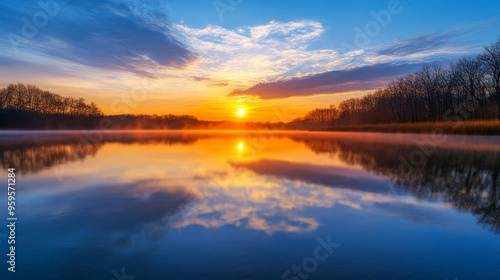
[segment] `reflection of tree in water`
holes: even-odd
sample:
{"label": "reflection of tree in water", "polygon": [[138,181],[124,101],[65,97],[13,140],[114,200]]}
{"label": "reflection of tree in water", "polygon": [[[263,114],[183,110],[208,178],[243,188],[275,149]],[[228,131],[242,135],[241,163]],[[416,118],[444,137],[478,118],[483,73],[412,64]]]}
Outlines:
{"label": "reflection of tree in water", "polygon": [[393,141],[387,142],[373,142],[369,140],[346,138],[313,138],[290,135],[291,140],[302,142],[315,153],[326,153],[333,157],[337,157],[344,162],[348,164],[361,166],[365,169],[393,180],[398,188],[402,188],[421,198],[432,200],[442,200],[451,204],[458,209],[469,211],[478,216],[478,221],[496,233],[500,233],[500,178],[500,152],[498,148],[493,146],[488,147],[482,146],[477,149],[468,145],[449,147],[445,145],[438,147],[426,157],[424,163],[414,168],[413,172],[404,172],[408,169],[400,169],[401,165],[400,156],[407,160],[415,150],[422,150],[419,146],[408,141],[402,142]]}
{"label": "reflection of tree in water", "polygon": [[45,145],[34,147],[28,147],[10,150],[0,150],[2,157],[2,166],[5,168],[16,168],[16,171],[22,174],[36,173],[44,169],[60,164],[81,160],[90,155],[95,155],[101,146],[97,145],[86,144],[84,145],[76,143],[76,144]]}
{"label": "reflection of tree in water", "polygon": [[25,135],[17,137],[8,137],[0,138],[0,153],[2,156],[2,164],[3,168],[16,168],[16,171],[21,174],[27,174],[36,173],[42,170],[58,165],[85,159],[86,157],[95,155],[102,146],[106,143],[139,144],[162,144],[166,145],[185,144],[192,144],[199,140],[197,139],[209,137],[202,135],[189,135],[179,134],[169,135],[154,133],[114,133],[106,134],[101,138],[93,135],[87,136],[81,133],[75,134],[47,135]]}

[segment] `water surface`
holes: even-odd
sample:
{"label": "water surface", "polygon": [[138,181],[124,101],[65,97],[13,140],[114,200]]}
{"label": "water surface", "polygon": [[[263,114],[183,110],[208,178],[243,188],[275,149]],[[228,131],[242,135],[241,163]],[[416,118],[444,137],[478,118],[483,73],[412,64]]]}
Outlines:
{"label": "water surface", "polygon": [[[4,132],[0,134],[0,150],[3,166],[0,176],[7,179],[7,168],[15,167],[17,178],[17,273],[9,273],[4,260],[0,279],[133,279],[206,279],[499,279],[500,275],[500,178],[500,137],[445,136],[355,133],[245,132],[161,132],[145,131],[112,133],[66,132]],[[1,235],[0,247],[5,260],[7,250],[6,237]],[[328,248],[320,244],[329,241],[336,245]],[[6,191],[0,197],[6,209]]]}

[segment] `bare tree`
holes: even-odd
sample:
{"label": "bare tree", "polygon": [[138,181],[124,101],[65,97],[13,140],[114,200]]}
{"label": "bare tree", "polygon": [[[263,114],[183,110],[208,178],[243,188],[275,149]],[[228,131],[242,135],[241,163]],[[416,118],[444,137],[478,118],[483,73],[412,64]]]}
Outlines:
{"label": "bare tree", "polygon": [[7,87],[0,89],[0,110],[11,110],[22,111],[45,114],[67,114],[77,116],[99,116],[103,115],[101,109],[93,102],[87,104],[84,98],[63,97],[57,94],[41,89],[34,85],[25,85],[21,83],[9,84]]}
{"label": "bare tree", "polygon": [[492,90],[492,95],[496,103],[497,111],[497,117],[500,117],[500,39],[499,39],[488,47],[485,47],[482,55],[480,55],[480,58],[484,63],[488,73]]}

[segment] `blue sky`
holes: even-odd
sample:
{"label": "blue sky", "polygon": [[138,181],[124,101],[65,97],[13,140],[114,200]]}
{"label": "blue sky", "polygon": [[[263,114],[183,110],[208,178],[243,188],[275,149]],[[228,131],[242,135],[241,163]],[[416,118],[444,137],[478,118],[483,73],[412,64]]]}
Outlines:
{"label": "blue sky", "polygon": [[[234,29],[246,25],[263,25],[273,20],[282,22],[302,20],[307,19],[321,22],[326,29],[323,38],[312,46],[320,48],[331,48],[339,47],[340,43],[347,40],[351,40],[355,33],[353,29],[357,26],[362,27],[369,21],[374,20],[370,13],[386,9],[389,1],[372,0],[358,1],[313,1],[297,0],[253,1],[243,0],[230,11],[224,12],[224,19],[220,18],[214,7],[214,1],[169,1],[170,17],[176,21],[183,20],[185,24],[191,27],[200,28],[210,25],[219,25],[225,28]],[[460,29],[464,27],[472,28],[480,30],[467,38],[474,39],[478,46],[488,44],[499,35],[500,17],[498,12],[500,8],[500,1],[434,1],[400,0],[403,10],[400,14],[393,17],[393,23],[386,27],[374,40],[374,44],[386,42],[398,38],[403,38],[444,31],[455,28]],[[220,3],[231,3],[226,0],[221,0]]]}
{"label": "blue sky", "polygon": [[[461,57],[477,54],[500,36],[500,1],[411,1],[407,0],[363,1],[251,1],[247,0],[165,1],[156,0],[138,1],[131,0],[71,1],[41,0],[17,1],[7,0],[0,3],[0,87],[12,82],[33,83],[62,95],[81,96],[95,101],[109,114],[132,113],[185,113],[208,119],[232,119],[235,108],[244,107],[250,120],[267,120],[272,117],[266,113],[275,107],[288,107],[288,119],[299,116],[312,108],[334,104],[352,96],[358,96],[382,87],[398,76],[417,70],[422,63],[450,63]],[[136,92],[144,92],[139,99]]]}

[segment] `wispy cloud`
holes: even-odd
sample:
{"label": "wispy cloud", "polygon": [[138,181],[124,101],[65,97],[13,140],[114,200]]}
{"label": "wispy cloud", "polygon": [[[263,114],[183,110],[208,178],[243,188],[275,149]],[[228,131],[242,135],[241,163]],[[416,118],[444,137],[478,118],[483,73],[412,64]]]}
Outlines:
{"label": "wispy cloud", "polygon": [[[130,72],[142,76],[155,77],[151,69],[166,68],[172,68],[181,69],[196,59],[195,53],[175,39],[171,32],[171,21],[159,10],[161,6],[159,1],[151,5],[141,5],[131,1],[117,2],[110,0],[103,1],[72,1],[60,6],[59,12],[44,29],[37,33],[33,38],[29,39],[29,48],[38,53],[88,66],[115,71]],[[36,1],[30,1],[18,6],[13,3],[1,13],[3,22],[9,21],[18,23],[18,27],[10,24],[12,28],[10,32],[21,32],[23,24],[20,19],[36,12],[40,9]]]}
{"label": "wispy cloud", "polygon": [[192,77],[192,79],[197,82],[201,82],[205,84],[210,87],[224,87],[228,85],[229,84],[227,80],[215,80],[208,77],[203,77],[196,76]]}
{"label": "wispy cloud", "polygon": [[399,58],[406,59],[433,59],[445,57],[451,59],[454,57],[473,52],[475,51],[473,42],[467,39],[472,33],[477,32],[478,26],[482,23],[476,23],[469,26],[461,27],[454,27],[442,32],[429,33],[406,38],[397,38],[390,42],[372,48],[375,58],[380,57],[379,60],[388,59],[394,60]]}
{"label": "wispy cloud", "polygon": [[378,55],[405,56],[421,52],[430,50],[434,50],[453,44],[450,40],[452,38],[451,34],[441,34],[433,33],[414,37],[402,39],[397,39],[388,44],[381,46],[376,52],[377,56]]}
{"label": "wispy cloud", "polygon": [[287,179],[289,180],[335,188],[340,188],[378,193],[388,193],[390,189],[385,181],[368,174],[363,174],[339,167],[313,165],[305,163],[295,163],[286,161],[266,159],[262,159],[256,162],[236,163],[232,163],[233,166],[248,169],[260,175],[273,176],[282,179]]}
{"label": "wispy cloud", "polygon": [[269,82],[259,83],[247,89],[238,89],[231,92],[228,96],[238,96],[247,95],[256,96],[262,99],[270,99],[285,98],[295,96],[307,96],[320,94],[335,93],[353,91],[368,90],[383,86],[390,80],[397,76],[416,70],[419,66],[416,64],[403,64],[399,65],[393,64],[376,64],[378,65],[363,66],[351,69],[330,71],[301,77],[297,77]]}
{"label": "wispy cloud", "polygon": [[325,70],[342,64],[345,57],[339,55],[337,51],[330,49],[309,50],[310,44],[324,33],[324,29],[321,23],[309,20],[282,22],[272,21],[263,25],[245,26],[232,30],[213,25],[200,29],[191,28],[180,24],[174,25],[183,41],[201,57],[190,70],[202,76],[218,80],[224,79],[231,80],[233,85],[245,86],[260,81],[283,76],[294,76],[302,73],[321,72]]}

